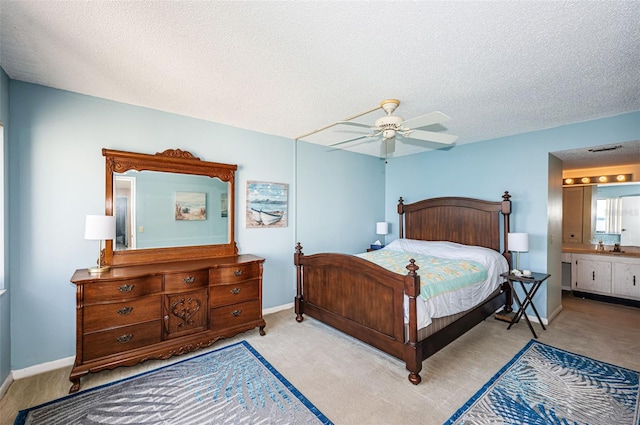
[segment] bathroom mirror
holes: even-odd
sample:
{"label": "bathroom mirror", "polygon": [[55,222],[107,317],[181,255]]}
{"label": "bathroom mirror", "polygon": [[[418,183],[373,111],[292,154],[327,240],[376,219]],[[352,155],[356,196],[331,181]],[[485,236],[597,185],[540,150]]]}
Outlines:
{"label": "bathroom mirror", "polygon": [[619,244],[623,246],[640,246],[640,184],[636,183],[623,184],[597,185],[597,191],[595,240],[602,240],[607,245]]}
{"label": "bathroom mirror", "polygon": [[235,208],[234,202],[236,165],[202,161],[186,151],[172,149],[153,155],[103,149],[106,165],[105,211],[107,215],[116,215],[116,238],[112,241],[107,241],[104,253],[105,263],[114,266],[140,264],[191,259],[201,259],[238,254],[234,238],[234,226]]}

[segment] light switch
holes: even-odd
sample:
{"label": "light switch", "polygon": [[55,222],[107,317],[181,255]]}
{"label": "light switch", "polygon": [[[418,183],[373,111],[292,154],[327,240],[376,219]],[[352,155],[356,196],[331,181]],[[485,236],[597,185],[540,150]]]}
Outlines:
{"label": "light switch", "polygon": [[144,226],[140,226],[139,229],[139,233],[144,233]]}

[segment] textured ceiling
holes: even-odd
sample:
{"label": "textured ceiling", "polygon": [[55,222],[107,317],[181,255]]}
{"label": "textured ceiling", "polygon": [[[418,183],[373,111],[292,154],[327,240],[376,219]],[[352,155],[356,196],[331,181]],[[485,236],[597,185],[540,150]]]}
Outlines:
{"label": "textured ceiling", "polygon": [[[407,119],[438,110],[453,118],[439,127],[425,128],[459,135],[458,145],[640,110],[640,1],[256,1],[0,1],[0,65],[12,79],[24,81],[292,138],[375,107],[385,98],[398,98],[402,103],[395,113]],[[396,156],[421,151],[425,148],[398,142]],[[352,149],[377,156],[380,148],[373,142],[358,145]],[[357,119],[369,125],[384,112],[376,111]],[[323,136],[312,142],[326,144],[340,141]]]}

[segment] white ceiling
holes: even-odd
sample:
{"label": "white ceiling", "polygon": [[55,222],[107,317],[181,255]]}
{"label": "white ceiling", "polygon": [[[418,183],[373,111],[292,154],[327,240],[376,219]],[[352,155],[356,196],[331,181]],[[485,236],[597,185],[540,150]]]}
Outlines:
{"label": "white ceiling", "polygon": [[[407,119],[438,110],[453,118],[441,127],[424,128],[459,135],[458,145],[640,110],[640,1],[161,1],[0,1],[0,65],[12,79],[24,81],[291,138],[375,107],[385,98],[398,98],[402,103],[395,113]],[[410,144],[397,143],[396,156],[425,150]],[[380,149],[374,142],[353,148],[376,156]],[[357,120],[370,125],[384,113],[378,110]],[[321,137],[313,142],[327,144],[340,141]]]}

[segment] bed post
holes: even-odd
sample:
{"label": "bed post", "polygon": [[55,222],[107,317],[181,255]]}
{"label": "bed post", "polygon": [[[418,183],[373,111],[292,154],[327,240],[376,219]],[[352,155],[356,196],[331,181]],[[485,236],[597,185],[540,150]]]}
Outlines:
{"label": "bed post", "polygon": [[511,196],[508,191],[505,191],[502,197],[503,199],[501,206],[501,212],[503,216],[504,222],[504,226],[503,242],[504,250],[502,254],[508,261],[510,269],[512,264],[511,254],[508,248],[508,234],[510,231],[510,222],[511,204],[510,200]]}
{"label": "bed post", "polygon": [[401,239],[404,237],[403,232],[403,213],[404,215],[403,206],[403,199],[404,198],[400,197],[398,203],[397,209],[399,216],[399,227],[398,225],[399,233],[399,239]]}
{"label": "bed post", "polygon": [[296,321],[301,323],[304,319],[303,316],[304,310],[303,305],[302,282],[302,258],[304,255],[302,252],[302,245],[298,242],[295,248],[294,261],[296,268],[296,281],[297,293],[294,301],[295,305]]}
{"label": "bed post", "polygon": [[[512,266],[512,257],[508,247],[508,234],[510,231],[511,197],[508,191],[505,191],[503,195],[502,207],[501,208],[504,220],[504,236],[503,234],[504,242],[504,250],[503,255],[507,259],[510,270]],[[504,313],[512,313],[513,296],[511,292],[511,286],[507,282],[503,283],[503,288],[505,292],[505,302]]]}
{"label": "bed post", "polygon": [[415,259],[411,259],[410,264],[406,266],[409,271],[404,280],[404,291],[408,298],[409,302],[408,342],[405,345],[405,351],[404,355],[407,370],[410,372],[408,376],[409,381],[415,385],[421,383],[421,378],[419,374],[422,368],[422,345],[418,345],[418,339],[416,297],[420,295],[420,278],[416,271],[420,268],[415,263]]}

